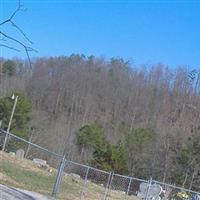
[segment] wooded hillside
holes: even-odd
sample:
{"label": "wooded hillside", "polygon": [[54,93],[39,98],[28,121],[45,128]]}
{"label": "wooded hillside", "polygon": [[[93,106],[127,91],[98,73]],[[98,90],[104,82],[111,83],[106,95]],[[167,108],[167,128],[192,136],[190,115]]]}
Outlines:
{"label": "wooded hillside", "polygon": [[[0,116],[3,120],[3,129],[7,127],[6,117],[2,114],[5,103],[5,97],[9,96],[14,92],[25,96],[32,106],[22,112],[29,113],[29,117],[24,122],[24,127],[15,125],[11,130],[18,133],[23,132],[22,136],[28,138],[32,137],[32,141],[42,145],[60,153],[67,151],[71,159],[84,163],[90,164],[96,167],[107,170],[114,170],[118,172],[144,178],[151,176],[160,180],[165,177],[165,181],[192,188],[200,191],[200,160],[199,156],[200,148],[200,89],[199,72],[185,67],[179,67],[173,70],[162,64],[157,65],[136,67],[123,59],[115,58],[108,60],[102,58],[88,57],[74,54],[68,57],[35,58],[31,69],[26,62],[19,60],[10,61],[1,59],[0,76]],[[17,124],[17,114],[16,109],[15,119]],[[21,107],[29,104],[24,102]]]}

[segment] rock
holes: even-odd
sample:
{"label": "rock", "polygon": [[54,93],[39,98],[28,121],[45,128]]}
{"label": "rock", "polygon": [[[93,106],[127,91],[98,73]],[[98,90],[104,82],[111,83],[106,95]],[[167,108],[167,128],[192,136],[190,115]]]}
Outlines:
{"label": "rock", "polygon": [[79,183],[81,178],[80,175],[72,173],[70,175],[71,177],[73,182],[78,183]]}
{"label": "rock", "polygon": [[53,171],[51,168],[49,168],[47,169],[48,175],[49,176],[51,176]]}
{"label": "rock", "polygon": [[16,158],[20,159],[24,159],[24,157],[25,153],[23,149],[19,149],[17,150],[15,156],[16,154]]}
{"label": "rock", "polygon": [[38,159],[39,158],[35,158],[34,157],[33,162],[36,163],[39,168],[49,169],[47,168],[49,168],[49,165],[48,165],[46,160]]}
{"label": "rock", "polygon": [[13,157],[15,157],[15,152],[9,152],[9,155]]}
{"label": "rock", "polygon": [[54,172],[53,171],[50,167],[47,171],[50,173]]}

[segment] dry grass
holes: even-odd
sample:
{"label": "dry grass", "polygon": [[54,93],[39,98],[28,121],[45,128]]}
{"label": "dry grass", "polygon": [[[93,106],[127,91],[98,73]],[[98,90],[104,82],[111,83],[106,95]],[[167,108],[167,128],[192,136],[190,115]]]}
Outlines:
{"label": "dry grass", "polygon": [[[0,152],[0,184],[3,184],[40,193],[49,196],[51,195],[52,190],[55,179],[56,174],[56,170],[52,168],[52,173],[50,174],[46,171],[37,167],[37,165],[30,160],[24,159],[25,160],[20,160],[6,153]],[[90,181],[87,182],[87,189],[83,191],[83,187],[84,180],[81,179],[78,183],[72,181],[71,176],[65,174],[62,179],[62,183],[59,192],[59,200],[79,200],[81,196],[82,192],[84,192],[84,200],[90,200],[101,199],[105,192],[105,188],[100,185],[93,183]],[[116,200],[125,199],[125,194],[121,191],[110,190],[108,194],[108,200]],[[139,200],[134,196],[128,196],[128,200]]]}

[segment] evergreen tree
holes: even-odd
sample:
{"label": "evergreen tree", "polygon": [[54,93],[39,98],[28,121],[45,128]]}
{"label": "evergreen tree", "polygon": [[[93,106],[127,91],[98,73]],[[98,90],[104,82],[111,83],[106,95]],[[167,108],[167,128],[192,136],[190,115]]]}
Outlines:
{"label": "evergreen tree", "polygon": [[3,74],[10,76],[14,76],[16,73],[16,63],[11,60],[8,60],[4,62],[3,65]]}
{"label": "evergreen tree", "polygon": [[110,144],[106,139],[104,135],[102,127],[97,124],[93,124],[91,125],[87,125],[81,128],[78,132],[78,142],[80,146],[84,145],[85,148],[90,148],[92,152],[92,158],[93,159],[89,160],[89,163],[98,168],[108,171],[112,171],[112,170],[119,173],[126,173],[127,171],[126,161],[125,150],[123,143],[119,142],[116,146]]}

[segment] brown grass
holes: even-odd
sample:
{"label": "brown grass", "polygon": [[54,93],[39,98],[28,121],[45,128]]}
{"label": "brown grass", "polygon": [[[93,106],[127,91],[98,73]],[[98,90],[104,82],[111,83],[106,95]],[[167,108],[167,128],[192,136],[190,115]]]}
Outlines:
{"label": "brown grass", "polygon": [[[49,196],[51,195],[53,185],[55,180],[56,170],[52,168],[52,173],[50,174],[45,170],[38,168],[36,164],[31,161],[26,159],[20,160],[4,152],[0,152],[0,184],[4,184],[10,186],[28,190],[40,193]],[[59,199],[66,200],[78,200],[80,199],[83,187],[83,180],[81,179],[79,183],[73,182],[71,178],[67,173],[62,179],[62,183],[59,192]],[[105,188],[88,180],[87,184],[87,188],[84,192],[84,200],[89,200],[102,199],[105,192]],[[125,195],[122,191],[110,190],[108,194],[108,200],[116,200],[125,199]],[[138,198],[134,196],[128,196],[128,200],[138,200]]]}

